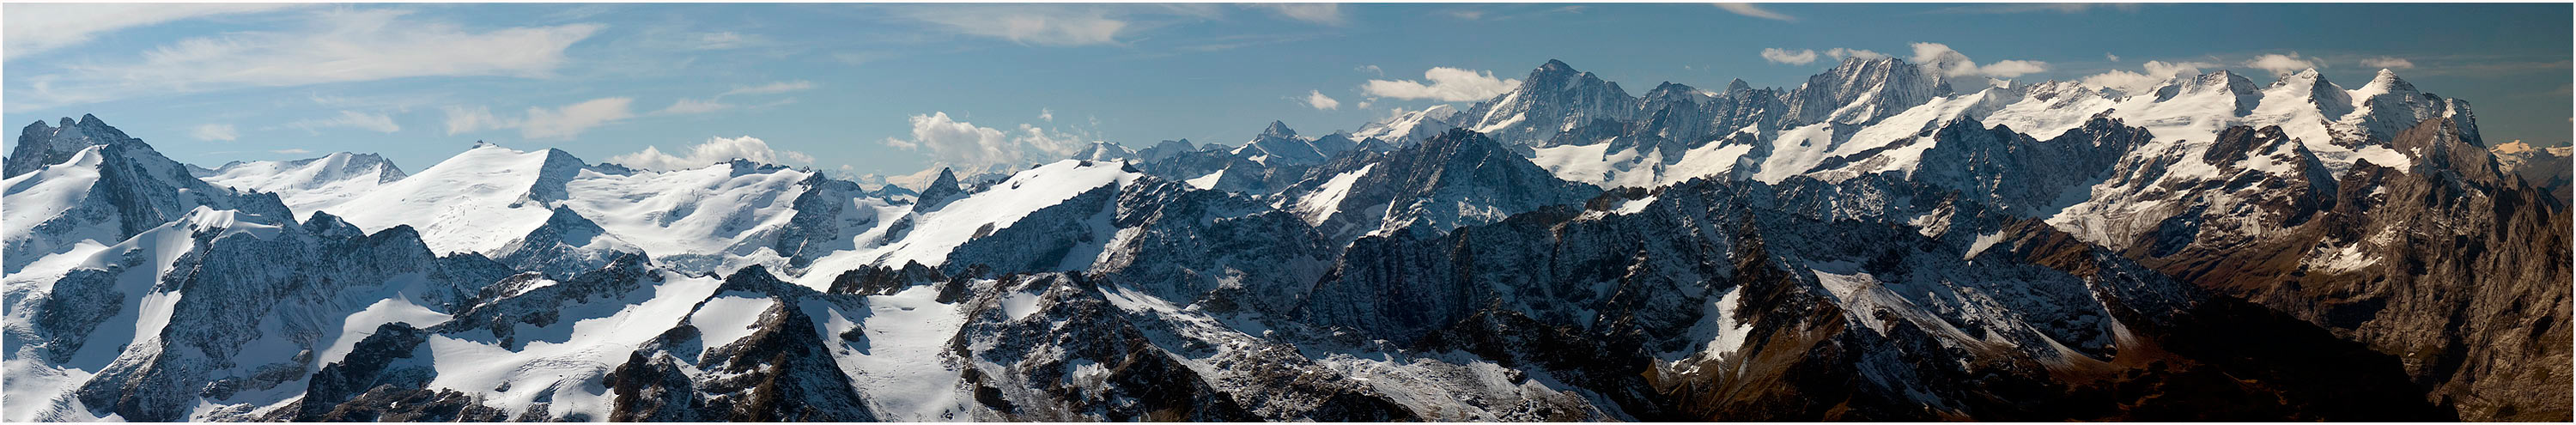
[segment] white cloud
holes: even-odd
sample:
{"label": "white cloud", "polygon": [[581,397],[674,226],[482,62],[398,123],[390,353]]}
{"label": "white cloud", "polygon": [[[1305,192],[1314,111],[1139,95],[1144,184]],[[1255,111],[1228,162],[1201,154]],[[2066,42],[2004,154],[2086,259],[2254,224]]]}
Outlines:
{"label": "white cloud", "polygon": [[288,148],[290,149],[271,150],[270,153],[281,154],[307,154],[312,152],[308,150],[299,148]]}
{"label": "white cloud", "polygon": [[1122,44],[1118,37],[1132,26],[1127,20],[1111,16],[1107,10],[1095,7],[1046,7],[977,5],[973,6],[934,8],[905,8],[910,18],[939,25],[962,34],[1004,39],[1023,44],[1058,46],[1112,45]]}
{"label": "white cloud", "polygon": [[1319,110],[1337,110],[1341,102],[1337,100],[1322,94],[1319,90],[1310,90],[1310,95],[1305,99],[1305,103],[1312,108]]}
{"label": "white cloud", "polygon": [[2034,73],[2047,71],[2047,63],[2040,61],[2014,60],[2000,61],[1983,66],[1978,65],[1968,57],[1941,43],[1925,43],[1920,42],[1911,44],[1915,55],[1909,60],[1914,63],[1937,71],[1948,77],[1977,76],[2012,78]]}
{"label": "white cloud", "polygon": [[1840,60],[1847,56],[1867,60],[1872,60],[1886,58],[1890,56],[1874,51],[1857,49],[1833,48],[1824,53],[1835,60]]}
{"label": "white cloud", "polygon": [[1268,9],[1283,17],[1313,23],[1331,25],[1341,25],[1345,23],[1346,19],[1339,8],[1339,4],[1331,3],[1253,3],[1245,6]]}
{"label": "white cloud", "polygon": [[655,170],[676,170],[697,168],[738,159],[767,164],[796,165],[811,164],[813,160],[812,156],[799,152],[774,149],[763,140],[749,136],[730,138],[712,137],[705,142],[690,148],[686,156],[677,156],[662,152],[657,147],[647,146],[642,151],[611,157],[608,161],[630,167]]}
{"label": "white cloud", "polygon": [[2373,68],[2394,69],[2409,69],[2415,66],[2410,60],[2401,58],[2383,56],[2381,57],[2368,58],[2361,61],[2362,66]]}
{"label": "white cloud", "polygon": [[1957,76],[1972,75],[1976,73],[1976,66],[1969,58],[1941,43],[1928,43],[1918,42],[1911,44],[1915,55],[1909,60],[1920,66],[1930,68],[1947,76]]}
{"label": "white cloud", "polygon": [[1042,121],[1052,122],[1054,118],[1051,108],[1042,108],[1039,117]]}
{"label": "white cloud", "polygon": [[1983,75],[2005,78],[2015,78],[2029,74],[2047,71],[2046,63],[2039,61],[2011,60],[2004,60],[1985,65],[1979,68]]}
{"label": "white cloud", "polygon": [[1803,49],[1793,52],[1788,50],[1776,48],[1765,48],[1761,53],[1761,57],[1772,63],[1796,65],[1806,65],[1814,62],[1818,56],[1815,51],[1808,49]]}
{"label": "white cloud", "polygon": [[2280,54],[2264,54],[2242,64],[2247,67],[2269,71],[2277,75],[2287,75],[2296,73],[2304,70],[2318,67],[2314,62],[2301,58],[2299,54],[2294,51],[2286,55]]}
{"label": "white cloud", "polygon": [[1419,99],[1431,99],[1446,102],[1455,102],[1484,100],[1508,91],[1520,85],[1520,80],[1497,79],[1489,70],[1482,72],[1455,68],[1435,67],[1424,72],[1424,77],[1428,84],[1411,80],[1370,80],[1361,86],[1362,91],[1371,96],[1410,100]]}
{"label": "white cloud", "polygon": [[397,132],[402,128],[392,121],[389,116],[381,114],[372,114],[343,110],[337,115],[329,118],[300,120],[287,123],[286,126],[314,132],[324,128],[348,128],[388,133]]}
{"label": "white cloud", "polygon": [[719,32],[694,34],[691,48],[702,50],[716,50],[740,48],[766,42],[765,38],[755,35],[748,35],[727,31]]}
{"label": "white cloud", "polygon": [[490,129],[518,129],[523,137],[531,139],[569,139],[590,128],[634,117],[630,107],[633,99],[622,97],[596,99],[555,108],[529,107],[524,116],[515,118],[495,116],[485,107],[464,108],[451,106],[447,108],[447,133],[451,135]]}
{"label": "white cloud", "polygon": [[952,118],[942,111],[929,115],[913,115],[909,119],[911,125],[910,138],[888,138],[883,141],[885,145],[900,149],[925,152],[937,163],[955,167],[968,172],[990,170],[998,166],[1015,167],[1027,164],[1033,154],[1048,159],[1065,157],[1088,144],[1076,135],[1053,132],[1026,124],[1019,125],[1017,131],[1007,131],[979,126]]}
{"label": "white cloud", "polygon": [[757,86],[738,86],[731,90],[721,93],[717,97],[746,94],[774,94],[808,90],[816,87],[813,83],[803,80],[774,82]]}
{"label": "white cloud", "polygon": [[334,10],[312,12],[302,28],[284,31],[248,31],[185,39],[145,51],[136,62],[98,65],[69,65],[63,72],[28,76],[26,85],[10,87],[11,108],[27,109],[110,100],[135,96],[202,92],[247,87],[282,87],[428,76],[501,76],[531,78],[549,77],[566,60],[563,50],[602,28],[592,24],[507,28],[477,32],[450,23],[405,19],[405,10]]}
{"label": "white cloud", "polygon": [[205,124],[195,127],[191,132],[191,136],[204,141],[236,141],[237,133],[233,124]]}
{"label": "white cloud", "polygon": [[704,100],[688,98],[681,98],[666,108],[653,112],[654,115],[676,115],[706,113],[720,111],[734,108],[738,106],[716,100]]}
{"label": "white cloud", "polygon": [[1712,3],[1717,7],[1726,11],[1740,15],[1758,18],[1794,22],[1798,18],[1764,9],[1757,5],[1748,3]]}
{"label": "white cloud", "polygon": [[214,3],[149,4],[127,3],[12,3],[5,6],[6,14],[0,14],[0,39],[5,39],[5,44],[0,44],[0,54],[11,59],[84,43],[99,35],[124,29],[219,15],[262,12],[309,5],[287,4]]}
{"label": "white cloud", "polygon": [[2143,73],[2123,70],[2115,70],[2082,78],[2080,81],[2088,87],[2105,88],[2131,93],[2144,91],[2179,76],[2190,76],[2202,74],[2202,68],[2219,66],[2218,64],[2202,62],[2174,62],[2148,61],[2142,65]]}
{"label": "white cloud", "polygon": [[2121,60],[2119,56],[2114,54],[2105,53],[2105,58],[2109,61],[2114,62],[2118,62]]}
{"label": "white cloud", "polygon": [[1938,9],[1931,12],[1938,13],[1967,13],[1996,14],[2050,12],[2073,14],[2089,11],[2097,7],[2106,7],[2126,12],[2133,12],[2139,9],[2139,4],[2055,3],[2010,3],[2006,4],[1997,4],[1962,6]]}
{"label": "white cloud", "polygon": [[1365,72],[1375,75],[1382,76],[1384,75],[1383,69],[1376,65],[1363,65],[1355,68],[1356,71]]}

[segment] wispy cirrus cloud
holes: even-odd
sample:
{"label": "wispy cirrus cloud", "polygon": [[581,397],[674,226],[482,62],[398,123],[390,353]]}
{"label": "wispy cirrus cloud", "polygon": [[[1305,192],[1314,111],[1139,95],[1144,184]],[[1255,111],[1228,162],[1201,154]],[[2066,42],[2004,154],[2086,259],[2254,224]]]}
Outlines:
{"label": "wispy cirrus cloud", "polygon": [[5,14],[0,14],[0,39],[5,39],[5,44],[0,44],[0,54],[12,59],[88,42],[99,35],[125,29],[150,26],[170,22],[223,15],[257,13],[312,5],[292,4],[209,3],[162,4],[60,3],[12,3],[5,6]]}
{"label": "wispy cirrus cloud", "polygon": [[1797,21],[1796,17],[1772,11],[1751,3],[1711,3],[1715,6],[1723,10],[1739,15],[1764,19],[1792,22]]}
{"label": "wispy cirrus cloud", "polygon": [[1129,21],[1105,8],[1056,5],[1041,7],[1001,7],[985,5],[941,7],[910,7],[898,9],[903,16],[927,23],[961,34],[1001,39],[1028,45],[1065,46],[1122,45],[1120,37],[1133,28]]}
{"label": "wispy cirrus cloud", "polygon": [[506,28],[480,31],[449,23],[409,18],[407,11],[386,9],[355,10],[337,9],[311,12],[302,19],[299,29],[239,32],[189,38],[144,51],[137,60],[122,63],[66,65],[60,72],[34,74],[24,85],[10,88],[12,111],[153,95],[194,93],[252,87],[281,87],[433,76],[500,76],[530,78],[549,77],[566,62],[565,49],[602,29],[602,25],[586,24]]}
{"label": "wispy cirrus cloud", "polygon": [[488,107],[449,106],[445,109],[447,134],[452,135],[496,129],[516,129],[526,139],[570,139],[589,129],[635,117],[631,108],[632,98],[612,97],[591,100],[553,108],[530,107],[520,116],[495,115]]}
{"label": "wispy cirrus cloud", "polygon": [[237,141],[238,134],[233,124],[203,124],[192,129],[191,134],[194,138],[204,141]]}
{"label": "wispy cirrus cloud", "polygon": [[2141,5],[2133,3],[2000,3],[1957,6],[1931,10],[1926,13],[2004,14],[2053,12],[2071,14],[2106,9],[2128,12],[2138,11]]}
{"label": "wispy cirrus cloud", "polygon": [[320,129],[335,128],[346,128],[388,133],[399,132],[402,128],[387,115],[379,113],[367,113],[344,110],[330,117],[299,120],[287,123],[287,127],[302,129],[312,133],[318,133]]}
{"label": "wispy cirrus cloud", "polygon": [[716,97],[750,94],[775,94],[809,90],[816,86],[809,81],[799,80],[792,81],[781,81],[752,86],[738,86],[733,89],[721,93]]}
{"label": "wispy cirrus cloud", "polygon": [[1249,7],[1268,10],[1279,16],[1290,19],[1312,23],[1330,25],[1342,25],[1347,23],[1347,18],[1337,3],[1253,3],[1245,5]]}
{"label": "wispy cirrus cloud", "polygon": [[2415,64],[2410,60],[2402,58],[2383,56],[2363,59],[2360,63],[2363,67],[2390,69],[2409,69],[2415,67]]}

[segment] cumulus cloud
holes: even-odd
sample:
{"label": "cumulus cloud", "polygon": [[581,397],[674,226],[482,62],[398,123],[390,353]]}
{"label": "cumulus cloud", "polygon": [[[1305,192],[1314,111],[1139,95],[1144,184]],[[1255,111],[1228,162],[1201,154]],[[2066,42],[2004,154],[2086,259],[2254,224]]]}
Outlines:
{"label": "cumulus cloud", "polygon": [[1253,3],[1245,6],[1266,9],[1286,18],[1313,23],[1331,25],[1340,25],[1345,23],[1346,19],[1339,8],[1339,4],[1331,3]]}
{"label": "cumulus cloud", "polygon": [[1051,108],[1042,108],[1039,117],[1042,121],[1053,122],[1054,118]]}
{"label": "cumulus cloud", "polygon": [[2302,58],[2295,51],[2288,54],[2265,54],[2243,63],[2243,66],[2272,72],[2277,75],[2289,75],[2305,70],[2319,67],[2312,61]]}
{"label": "cumulus cloud", "polygon": [[0,44],[0,54],[11,59],[84,43],[99,35],[125,29],[211,16],[263,12],[310,5],[284,4],[206,3],[143,4],[135,3],[20,3],[7,6],[7,14],[0,17],[0,39],[5,39],[5,44]]}
{"label": "cumulus cloud", "polygon": [[453,24],[406,18],[406,11],[333,9],[313,13],[295,30],[230,32],[214,36],[189,38],[147,50],[136,61],[83,66],[53,74],[31,74],[24,85],[10,87],[13,108],[33,109],[138,96],[201,92],[246,87],[282,87],[428,76],[471,76],[546,77],[566,61],[563,50],[600,30],[600,25],[581,24],[474,31]]}
{"label": "cumulus cloud", "polygon": [[520,117],[497,116],[485,107],[446,107],[447,134],[451,135],[493,129],[518,129],[523,137],[530,139],[569,139],[588,129],[634,117],[631,107],[632,98],[612,97],[591,100],[555,108],[531,107]]}
{"label": "cumulus cloud", "polygon": [[1384,74],[1383,69],[1376,65],[1364,65],[1353,68],[1357,71],[1369,73],[1373,75],[1383,76]]}
{"label": "cumulus cloud", "polygon": [[1318,90],[1310,90],[1310,95],[1305,99],[1305,103],[1312,108],[1320,110],[1336,110],[1341,103],[1337,100],[1323,94]]}
{"label": "cumulus cloud", "polygon": [[233,124],[206,124],[195,127],[191,132],[192,137],[205,141],[233,141],[237,139],[237,133]]}
{"label": "cumulus cloud", "polygon": [[1772,63],[1796,65],[1806,65],[1814,62],[1818,56],[1815,51],[1808,49],[1793,51],[1776,48],[1765,48],[1761,53],[1761,57]]}
{"label": "cumulus cloud", "polygon": [[2164,82],[2180,76],[2192,76],[2201,74],[2203,68],[2220,66],[2219,64],[2203,62],[2175,62],[2149,61],[2141,65],[2144,72],[2116,70],[2085,77],[2079,80],[2088,87],[2105,88],[2132,93],[2151,89]]}
{"label": "cumulus cloud", "polygon": [[402,128],[387,115],[364,113],[353,111],[342,111],[337,115],[327,118],[299,120],[287,123],[286,126],[307,130],[309,132],[316,132],[325,128],[348,128],[388,133],[397,132]]}
{"label": "cumulus cloud", "polygon": [[2105,57],[2108,61],[2113,62],[2118,62],[2121,60],[2118,55],[2109,53],[2105,53]]}
{"label": "cumulus cloud", "polygon": [[908,138],[887,138],[882,143],[895,148],[926,153],[937,163],[969,171],[991,170],[997,167],[1015,167],[1027,164],[1032,157],[1062,158],[1089,144],[1076,135],[1054,132],[1026,124],[1019,125],[1016,131],[1007,131],[956,120],[943,112],[935,112],[929,115],[914,115],[909,118],[911,129]]}
{"label": "cumulus cloud", "polygon": [[2381,57],[2368,58],[2361,61],[2362,66],[2373,68],[2394,69],[2409,69],[2415,66],[2410,60],[2401,58],[2383,56]]}
{"label": "cumulus cloud", "polygon": [[738,159],[761,163],[787,165],[800,165],[813,163],[813,157],[800,152],[774,149],[763,140],[749,136],[732,137],[711,137],[705,142],[690,148],[685,155],[673,155],[660,151],[657,147],[647,146],[641,151],[611,157],[608,161],[630,167],[654,170],[676,170],[697,168]]}
{"label": "cumulus cloud", "polygon": [[1889,57],[1889,56],[1875,51],[1856,49],[1834,48],[1824,52],[1827,56],[1838,61],[1848,56],[1849,57],[1870,60],[1880,59]]}
{"label": "cumulus cloud", "polygon": [[1508,91],[1520,85],[1520,81],[1515,79],[1498,79],[1489,71],[1476,71],[1456,68],[1434,67],[1424,72],[1424,78],[1428,83],[1412,80],[1370,80],[1361,86],[1362,92],[1370,96],[1400,99],[1429,99],[1447,102],[1475,101],[1487,99]]}
{"label": "cumulus cloud", "polygon": [[1783,21],[1796,21],[1798,18],[1764,9],[1757,5],[1749,3],[1713,3],[1717,8],[1736,14],[1751,17]]}
{"label": "cumulus cloud", "polygon": [[1925,43],[1920,42],[1911,44],[1915,55],[1909,60],[1914,63],[1937,71],[1948,77],[1980,76],[2012,78],[2033,73],[2044,72],[2048,69],[2046,63],[2041,61],[2011,60],[2001,61],[1982,66],[1977,64],[1967,56],[1941,43]]}

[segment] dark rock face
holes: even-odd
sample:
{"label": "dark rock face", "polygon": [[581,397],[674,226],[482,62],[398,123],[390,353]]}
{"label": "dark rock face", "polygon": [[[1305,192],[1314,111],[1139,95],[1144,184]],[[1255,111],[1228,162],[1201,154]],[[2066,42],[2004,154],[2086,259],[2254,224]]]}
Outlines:
{"label": "dark rock face", "polygon": [[1369,234],[1409,232],[1419,236],[1438,235],[1458,226],[1487,223],[1545,206],[1575,204],[1598,193],[1597,187],[1560,180],[1489,138],[1471,131],[1454,129],[1417,144],[1378,155],[1345,156],[1316,168],[1308,177],[1280,193],[1284,204],[1336,240],[1345,241]]}
{"label": "dark rock face", "polygon": [[[2438,117],[2399,134],[2389,145],[2414,159],[2413,171],[2401,171],[2363,162],[2335,181],[2310,172],[2302,179],[2268,179],[2231,185],[2256,188],[2245,202],[2261,207],[2260,224],[2276,230],[2252,232],[2228,228],[2180,237],[2140,236],[2173,240],[2141,245],[2126,252],[2143,264],[2217,292],[2253,301],[2401,359],[2411,382],[2435,402],[2458,409],[2463,418],[2475,420],[2549,420],[2569,416],[2567,342],[2569,261],[2561,254],[2569,249],[2567,211],[2538,189],[2500,173],[2486,152],[2465,140],[2450,121]],[[2175,219],[2219,220],[2221,212],[2195,210]]]}
{"label": "dark rock face", "polygon": [[1504,95],[1477,104],[1461,112],[1456,120],[1466,128],[1488,133],[1499,142],[1515,146],[1526,146],[1544,142],[1569,125],[1582,125],[1597,119],[1627,121],[1636,118],[1638,100],[1616,84],[1602,80],[1592,73],[1578,71],[1562,61],[1550,60],[1521,80],[1521,85]]}

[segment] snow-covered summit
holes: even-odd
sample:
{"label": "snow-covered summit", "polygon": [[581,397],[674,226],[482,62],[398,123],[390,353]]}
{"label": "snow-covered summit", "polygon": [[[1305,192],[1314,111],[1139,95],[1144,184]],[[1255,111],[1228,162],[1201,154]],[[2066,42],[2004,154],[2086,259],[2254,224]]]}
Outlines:
{"label": "snow-covered summit", "polygon": [[286,205],[301,217],[308,217],[314,212],[357,197],[408,176],[394,164],[375,154],[339,152],[316,158],[287,161],[234,161],[213,169],[192,168],[192,174],[209,183],[245,191],[254,191],[280,194]]}
{"label": "snow-covered summit", "polygon": [[1506,144],[1526,145],[1546,140],[1555,134],[1600,119],[1628,120],[1634,118],[1636,99],[1616,84],[1602,80],[1592,73],[1579,71],[1559,60],[1551,60],[1531,72],[1516,88],[1464,110],[1454,120],[1458,126],[1486,134]]}

